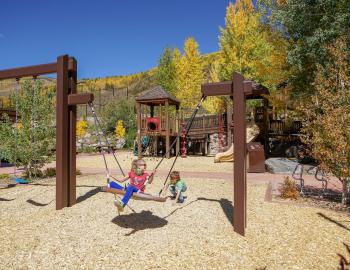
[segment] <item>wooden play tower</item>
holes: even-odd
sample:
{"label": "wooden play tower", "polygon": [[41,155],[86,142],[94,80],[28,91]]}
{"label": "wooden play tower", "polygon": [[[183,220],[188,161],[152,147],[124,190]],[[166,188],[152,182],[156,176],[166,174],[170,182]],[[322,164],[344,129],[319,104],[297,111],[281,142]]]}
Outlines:
{"label": "wooden play tower", "polygon": [[[142,158],[142,151],[141,138],[144,136],[152,137],[152,147],[155,154],[158,154],[158,150],[165,144],[165,148],[164,150],[167,158],[170,158],[171,152],[170,146],[171,142],[177,135],[179,131],[179,115],[180,101],[168,93],[160,86],[156,86],[136,98],[137,120],[137,132],[138,158]],[[176,142],[176,152],[180,146],[179,141]]]}

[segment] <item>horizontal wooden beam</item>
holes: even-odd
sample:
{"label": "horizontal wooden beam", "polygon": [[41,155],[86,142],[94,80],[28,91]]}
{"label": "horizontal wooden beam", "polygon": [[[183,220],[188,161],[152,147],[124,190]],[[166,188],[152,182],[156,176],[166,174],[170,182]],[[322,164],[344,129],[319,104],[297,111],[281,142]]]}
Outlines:
{"label": "horizontal wooden beam", "polygon": [[[165,105],[166,101],[166,99],[155,99],[143,100],[141,101],[136,99],[136,103],[143,104],[141,105],[154,106]],[[169,100],[169,105],[175,106],[179,106],[181,104],[174,101],[170,100]]]}
{"label": "horizontal wooden beam", "polygon": [[248,80],[246,80],[243,82],[244,86],[244,93],[246,96],[254,94],[253,93],[252,81]]}
{"label": "horizontal wooden beam", "polygon": [[[232,81],[223,81],[225,82],[208,83],[202,84],[201,89],[203,95],[208,96],[218,96],[227,95],[232,97],[234,89],[233,90],[233,85]],[[244,93],[247,99],[252,99],[261,98],[263,97],[259,95],[261,91],[258,88],[255,92],[254,89],[253,82],[250,80],[246,80],[243,82],[244,88]]]}
{"label": "horizontal wooden beam", "polygon": [[232,81],[223,81],[225,82],[206,83],[201,85],[201,90],[203,95],[208,96],[213,96],[228,95],[232,95],[233,84]]}
{"label": "horizontal wooden beam", "polygon": [[[57,63],[55,62],[53,63],[43,64],[39,65],[29,66],[16,68],[4,70],[0,70],[0,80],[9,79],[17,79],[25,77],[37,77],[37,76],[50,74],[57,73]],[[74,61],[74,58],[70,58],[68,64],[68,70],[71,71],[75,71],[77,70],[76,61]]]}
{"label": "horizontal wooden beam", "polygon": [[54,73],[56,73],[57,69],[57,64],[55,63],[48,63],[50,64],[45,64],[32,66],[15,68],[13,69],[1,70],[0,73],[0,80],[4,79],[19,78],[32,76],[36,76]]}
{"label": "horizontal wooden beam", "polygon": [[70,94],[68,97],[68,104],[69,106],[83,104],[87,104],[93,102],[94,98],[94,95],[91,93],[80,93],[78,94]]}

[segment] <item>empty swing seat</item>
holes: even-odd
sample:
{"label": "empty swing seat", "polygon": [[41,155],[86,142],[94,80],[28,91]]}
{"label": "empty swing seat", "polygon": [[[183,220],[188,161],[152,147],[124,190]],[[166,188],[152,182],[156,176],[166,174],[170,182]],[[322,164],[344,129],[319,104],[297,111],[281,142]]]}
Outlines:
{"label": "empty swing seat", "polygon": [[28,184],[29,183],[28,180],[21,178],[16,178],[15,181],[16,183],[21,184]]}

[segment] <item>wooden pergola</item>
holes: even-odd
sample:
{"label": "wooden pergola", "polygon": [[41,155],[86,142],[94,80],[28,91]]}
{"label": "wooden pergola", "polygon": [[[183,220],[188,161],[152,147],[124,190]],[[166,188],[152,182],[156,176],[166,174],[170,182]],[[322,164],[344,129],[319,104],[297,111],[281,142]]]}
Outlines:
{"label": "wooden pergola", "polygon": [[[156,86],[136,98],[137,120],[137,136],[138,154],[138,158],[142,158],[141,143],[141,139],[143,135],[152,135],[157,137],[165,137],[166,155],[167,158],[170,158],[170,138],[177,135],[179,131],[179,115],[180,101],[168,93],[160,86]],[[159,107],[159,112],[160,126],[157,132],[152,131],[152,132],[148,130],[145,124],[146,117],[143,109],[146,109],[143,107],[149,107],[150,111],[150,117],[155,117],[155,107]],[[175,106],[176,112],[175,120],[170,118],[169,111],[169,106]],[[180,146],[179,142],[177,140],[176,149],[178,151]],[[163,115],[162,111],[163,106],[165,109]]]}

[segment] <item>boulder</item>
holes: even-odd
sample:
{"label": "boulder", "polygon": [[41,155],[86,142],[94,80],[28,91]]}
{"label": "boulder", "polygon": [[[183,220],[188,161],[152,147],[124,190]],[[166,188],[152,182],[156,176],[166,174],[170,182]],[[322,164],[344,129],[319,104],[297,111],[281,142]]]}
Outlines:
{"label": "boulder", "polygon": [[298,162],[285,158],[270,158],[266,160],[265,163],[268,172],[269,171],[271,173],[275,173],[292,174],[295,168],[298,164]]}

